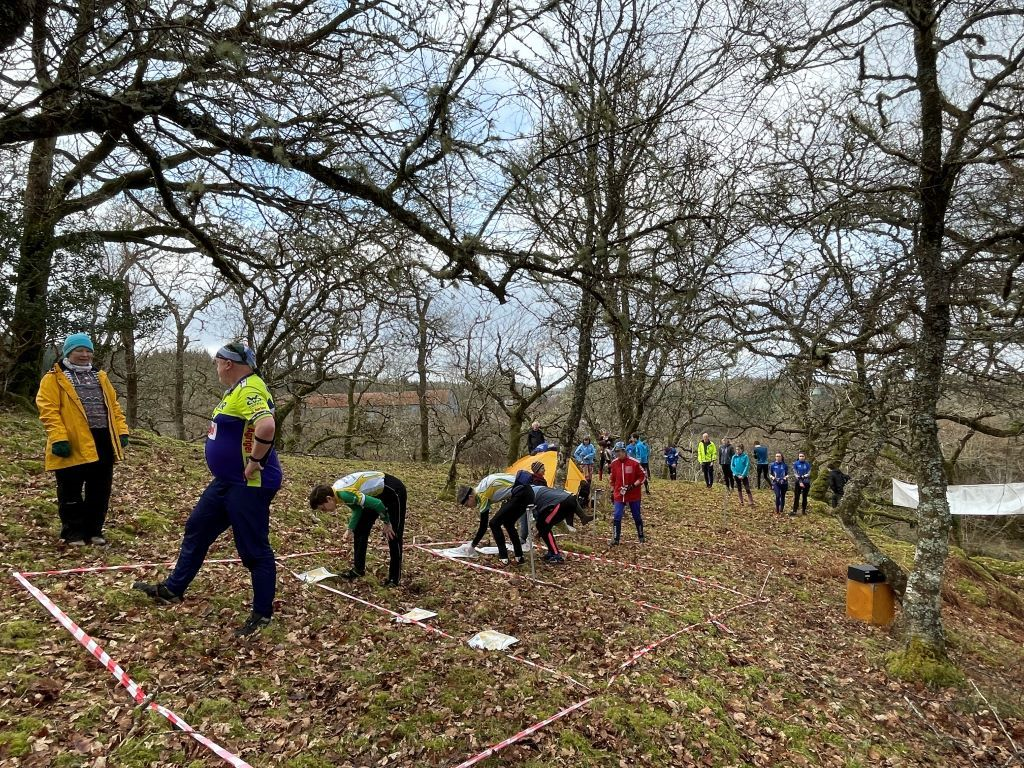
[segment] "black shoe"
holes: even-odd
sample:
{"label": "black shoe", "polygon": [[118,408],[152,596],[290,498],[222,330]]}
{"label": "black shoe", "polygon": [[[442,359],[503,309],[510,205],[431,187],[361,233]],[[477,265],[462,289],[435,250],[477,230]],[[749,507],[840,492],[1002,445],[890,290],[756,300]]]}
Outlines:
{"label": "black shoe", "polygon": [[512,560],[512,564],[516,566],[524,565],[526,561],[525,556],[521,556]]}
{"label": "black shoe", "polygon": [[611,539],[610,544],[611,546],[615,546],[620,544],[620,541],[618,537]]}
{"label": "black shoe", "polygon": [[360,573],[353,568],[341,575],[341,578],[351,581],[360,578],[364,577],[364,574]]}
{"label": "black shoe", "polygon": [[246,637],[268,626],[271,622],[271,618],[252,612],[248,618],[242,626],[236,629],[234,633],[236,637]]}
{"label": "black shoe", "polygon": [[640,544],[645,543],[645,536],[642,532],[638,534],[638,538]]}
{"label": "black shoe", "polygon": [[394,580],[389,579],[384,582],[382,586],[386,588],[396,588],[399,586],[399,582]]}
{"label": "black shoe", "polygon": [[576,516],[580,521],[584,525],[588,524],[594,520],[594,515],[590,514],[586,512],[581,512]]}
{"label": "black shoe", "polygon": [[163,582],[153,584],[141,581],[138,581],[133,584],[133,589],[142,592],[155,601],[162,604],[174,604],[183,602],[183,597],[172,592],[167,588]]}

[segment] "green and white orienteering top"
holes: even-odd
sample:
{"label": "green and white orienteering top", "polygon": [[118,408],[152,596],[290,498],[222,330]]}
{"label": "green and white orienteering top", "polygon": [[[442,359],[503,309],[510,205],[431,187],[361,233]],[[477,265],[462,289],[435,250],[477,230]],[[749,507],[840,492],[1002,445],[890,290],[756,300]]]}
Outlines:
{"label": "green and white orienteering top", "polygon": [[386,506],[378,497],[384,490],[384,483],[385,473],[378,471],[364,471],[350,474],[338,480],[333,484],[332,488],[337,499],[351,508],[352,512],[347,526],[350,531],[355,529],[365,508],[377,513],[384,524],[389,524],[390,520]]}
{"label": "green and white orienteering top", "polygon": [[485,477],[480,481],[475,489],[475,493],[477,497],[477,504],[480,512],[488,512],[493,502],[501,502],[510,495],[515,479],[515,475],[504,473],[494,473]]}

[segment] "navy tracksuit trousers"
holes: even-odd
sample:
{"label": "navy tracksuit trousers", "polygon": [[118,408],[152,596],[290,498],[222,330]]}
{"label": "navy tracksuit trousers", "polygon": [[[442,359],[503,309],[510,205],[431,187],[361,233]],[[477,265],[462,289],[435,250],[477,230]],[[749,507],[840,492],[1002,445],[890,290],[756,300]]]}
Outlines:
{"label": "navy tracksuit trousers", "polygon": [[173,572],[164,585],[173,593],[183,595],[199,571],[212,544],[223,533],[231,527],[236,549],[245,567],[250,571],[253,590],[253,611],[261,616],[272,617],[276,583],[276,561],[269,540],[270,503],[278,490],[228,483],[214,478],[204,491],[187,520],[179,555]]}

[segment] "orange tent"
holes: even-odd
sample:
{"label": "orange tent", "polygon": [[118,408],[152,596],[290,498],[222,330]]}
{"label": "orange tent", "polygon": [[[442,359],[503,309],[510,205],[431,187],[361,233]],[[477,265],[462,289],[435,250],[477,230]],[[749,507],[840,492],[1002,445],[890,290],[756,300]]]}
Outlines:
{"label": "orange tent", "polygon": [[[551,485],[556,473],[558,456],[557,451],[552,450],[537,454],[523,456],[507,469],[506,472],[513,475],[519,470],[524,469],[529,471],[533,462],[540,461],[545,465],[545,477]],[[568,465],[566,481],[564,487],[567,492],[575,494],[585,476],[574,460],[570,457]]]}

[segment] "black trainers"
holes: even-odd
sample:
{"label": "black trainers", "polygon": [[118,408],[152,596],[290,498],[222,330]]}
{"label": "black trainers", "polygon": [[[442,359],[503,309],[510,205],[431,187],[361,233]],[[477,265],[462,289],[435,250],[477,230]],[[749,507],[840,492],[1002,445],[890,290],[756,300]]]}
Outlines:
{"label": "black trainers", "polygon": [[610,541],[610,546],[615,546],[620,544],[620,541],[618,537],[614,538]]}
{"label": "black trainers", "polygon": [[153,584],[141,581],[138,581],[133,584],[133,589],[142,592],[155,601],[162,604],[174,604],[183,602],[183,597],[170,591],[163,582]]}
{"label": "black trainers", "polygon": [[391,579],[387,579],[382,585],[383,587],[388,588],[396,588],[399,586],[399,582]]}
{"label": "black trainers", "polygon": [[645,536],[642,532],[638,534],[638,538],[640,544],[645,543]]}
{"label": "black trainers", "polygon": [[353,568],[341,575],[341,578],[351,581],[360,578],[364,577],[364,574],[360,573]]}
{"label": "black trainers", "polygon": [[271,622],[271,618],[253,612],[241,627],[235,630],[235,637],[246,637],[268,626]]}

